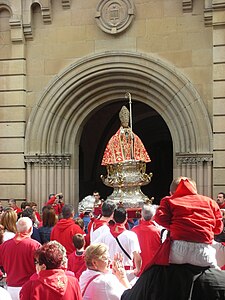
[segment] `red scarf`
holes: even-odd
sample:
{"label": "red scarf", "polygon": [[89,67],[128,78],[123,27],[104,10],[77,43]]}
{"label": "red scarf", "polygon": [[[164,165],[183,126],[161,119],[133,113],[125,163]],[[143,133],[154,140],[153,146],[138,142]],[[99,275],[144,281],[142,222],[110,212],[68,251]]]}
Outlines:
{"label": "red scarf", "polygon": [[123,232],[126,230],[125,226],[124,224],[116,223],[112,226],[110,226],[110,231],[112,235],[116,238],[118,236]]}
{"label": "red scarf", "polygon": [[93,231],[94,231],[100,227],[105,224],[107,224],[107,221],[105,220],[95,219],[93,222]]}
{"label": "red scarf", "polygon": [[15,243],[17,244],[23,240],[27,238],[30,238],[30,233],[26,233],[28,232],[24,233],[16,233],[15,237],[14,238]]}
{"label": "red scarf", "polygon": [[140,224],[143,225],[148,225],[146,226],[151,225],[155,225],[154,222],[150,221],[152,220],[147,220],[141,219],[139,222],[139,226]]}

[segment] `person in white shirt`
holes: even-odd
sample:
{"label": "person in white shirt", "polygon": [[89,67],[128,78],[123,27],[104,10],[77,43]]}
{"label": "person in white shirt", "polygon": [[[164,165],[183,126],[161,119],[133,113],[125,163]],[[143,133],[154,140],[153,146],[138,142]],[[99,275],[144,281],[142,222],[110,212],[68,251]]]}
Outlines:
{"label": "person in white shirt", "polygon": [[91,244],[95,242],[96,239],[104,233],[107,232],[109,232],[109,229],[108,222],[113,219],[113,213],[116,207],[115,203],[111,200],[106,200],[103,204],[101,208],[101,214],[100,218],[96,218],[90,225],[89,229],[90,231],[90,242]]}
{"label": "person in white shirt", "polygon": [[[112,261],[115,253],[120,253],[123,257],[123,262],[126,270],[133,270],[127,273],[132,273],[136,276],[139,272],[141,267],[142,260],[140,255],[141,251],[138,239],[136,233],[126,229],[125,225],[127,221],[127,212],[123,207],[119,207],[114,210],[113,220],[114,218],[115,224],[112,226],[110,226],[110,231],[103,234],[96,239],[95,242],[98,243],[100,242],[106,244],[109,248],[109,254]],[[133,269],[133,265],[136,267]]]}
{"label": "person in white shirt", "polygon": [[119,300],[124,291],[128,288],[132,288],[126,276],[125,270],[122,264],[122,255],[116,254],[112,263],[112,271],[110,268],[110,260],[108,251],[108,247],[104,244],[98,243],[100,244],[93,244],[87,247],[85,254],[85,259],[87,270],[82,273],[79,281],[82,294],[84,300],[104,300],[108,299],[113,300]]}

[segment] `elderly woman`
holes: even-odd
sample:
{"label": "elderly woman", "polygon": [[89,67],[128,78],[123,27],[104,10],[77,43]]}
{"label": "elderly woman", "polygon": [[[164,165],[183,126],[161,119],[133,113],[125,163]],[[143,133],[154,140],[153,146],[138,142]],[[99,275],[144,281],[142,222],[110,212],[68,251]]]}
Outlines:
{"label": "elderly woman", "polygon": [[43,245],[43,246],[36,251],[35,255],[35,259],[37,274],[34,274],[27,283],[24,284],[20,292],[20,300],[41,300],[43,299],[48,300],[81,300],[82,298],[79,285],[77,279],[74,277],[66,275],[64,269],[67,260],[66,255],[66,251],[64,247],[56,241],[52,241]]}
{"label": "elderly woman", "polygon": [[92,300],[104,300],[108,299],[113,300],[119,300],[125,289],[126,289],[131,287],[122,264],[122,256],[116,254],[112,263],[112,267],[113,275],[110,269],[110,262],[108,248],[105,244],[98,243],[100,244],[93,244],[87,247],[85,254],[85,259],[87,270],[83,272],[79,280],[83,298],[85,300],[91,299]]}

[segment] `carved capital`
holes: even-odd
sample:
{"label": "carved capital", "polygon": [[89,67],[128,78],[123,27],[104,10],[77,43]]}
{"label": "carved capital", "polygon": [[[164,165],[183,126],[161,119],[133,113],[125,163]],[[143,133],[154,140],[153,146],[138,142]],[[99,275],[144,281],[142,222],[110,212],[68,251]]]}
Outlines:
{"label": "carved capital", "polygon": [[213,155],[210,153],[192,153],[194,154],[186,153],[177,153],[176,155],[176,159],[177,165],[181,165],[183,164],[190,165],[197,164],[205,162],[212,162],[213,160]]}
{"label": "carved capital", "polygon": [[69,167],[71,162],[71,155],[69,154],[56,155],[50,154],[37,154],[35,155],[25,155],[24,158],[25,163],[29,165],[49,166],[52,166]]}

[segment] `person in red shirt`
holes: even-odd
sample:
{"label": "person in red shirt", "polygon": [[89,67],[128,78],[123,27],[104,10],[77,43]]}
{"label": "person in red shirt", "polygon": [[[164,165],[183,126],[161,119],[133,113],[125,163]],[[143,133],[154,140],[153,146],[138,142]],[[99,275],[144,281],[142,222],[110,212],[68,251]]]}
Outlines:
{"label": "person in red shirt", "polygon": [[9,207],[13,208],[13,209],[17,214],[23,211],[16,205],[16,200],[12,198],[8,200],[8,203]]}
{"label": "person in red shirt", "polygon": [[62,244],[66,249],[68,255],[75,251],[75,248],[72,240],[74,235],[77,233],[85,234],[83,230],[74,222],[74,210],[73,206],[69,204],[65,204],[62,209],[62,216],[63,218],[58,221],[51,231],[50,240],[55,240]]}
{"label": "person in red shirt", "polygon": [[221,192],[219,192],[217,196],[217,200],[216,201],[220,208],[221,209],[225,209],[225,193]]}
{"label": "person in red shirt", "polygon": [[36,269],[38,274],[34,274],[27,283],[24,284],[20,292],[20,300],[53,300],[81,300],[82,298],[79,285],[77,280],[74,276],[67,275],[63,269],[64,265],[64,261],[66,260],[65,248],[56,242],[50,242],[45,244],[39,249],[35,252],[36,265]]}
{"label": "person in red shirt", "polygon": [[27,282],[32,274],[36,272],[34,261],[34,254],[37,249],[42,245],[35,240],[31,239],[32,229],[32,222],[30,218],[26,217],[23,217],[18,220],[17,225],[17,230],[18,232],[15,237],[3,243],[0,247],[0,266],[4,266],[3,267],[7,275],[7,280],[8,290],[11,295],[12,299],[19,299],[19,292],[23,284]]}
{"label": "person in red shirt", "polygon": [[215,249],[211,246],[215,234],[219,234],[223,230],[222,215],[219,206],[214,200],[210,198],[197,193],[196,183],[192,179],[184,177],[177,177],[171,184],[170,188],[171,196],[168,196],[162,199],[154,217],[154,220],[160,225],[170,231],[171,246],[169,260],[170,263],[181,264],[187,263],[203,267],[217,267],[217,263],[215,255]]}
{"label": "person in red shirt", "polygon": [[63,206],[64,206],[63,195],[62,193],[57,193],[59,194],[51,194],[49,195],[49,199],[45,204],[45,206],[51,205],[54,208],[56,215],[61,215]]}
{"label": "person in red shirt", "polygon": [[30,207],[34,210],[35,214],[38,224],[42,221],[41,218],[41,217],[38,211],[37,204],[38,203],[36,203],[32,201],[32,202],[29,203]]}
{"label": "person in red shirt", "polygon": [[86,270],[86,266],[84,258],[85,250],[84,252],[85,243],[85,239],[83,235],[78,233],[73,237],[73,243],[76,249],[75,251],[68,256],[68,270],[74,272],[75,275],[78,280],[83,271]]}
{"label": "person in red shirt", "polygon": [[152,219],[154,215],[155,211],[151,205],[144,205],[141,212],[142,216],[141,221],[140,219],[139,225],[133,227],[131,230],[137,234],[141,250],[141,254],[142,262],[141,269],[139,275],[140,276],[148,263],[151,261],[161,245],[161,239],[160,235],[161,231],[152,220]]}

